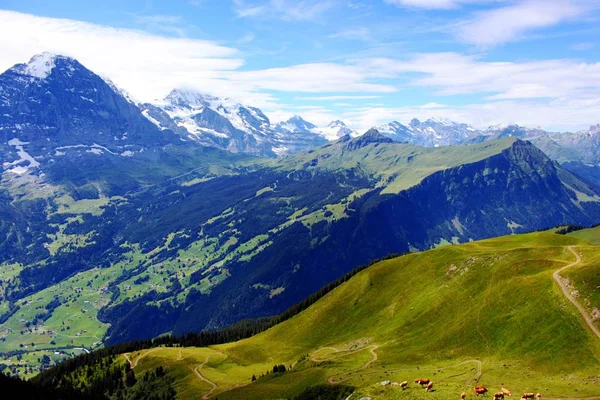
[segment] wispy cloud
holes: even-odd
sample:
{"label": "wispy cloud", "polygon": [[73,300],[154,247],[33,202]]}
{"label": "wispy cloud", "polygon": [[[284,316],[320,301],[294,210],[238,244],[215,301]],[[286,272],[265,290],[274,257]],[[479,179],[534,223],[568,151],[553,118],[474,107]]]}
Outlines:
{"label": "wispy cloud", "polygon": [[459,39],[467,43],[485,47],[494,46],[518,39],[530,31],[557,25],[563,22],[573,20],[584,15],[590,10],[598,6],[598,0],[581,1],[577,0],[527,0],[514,3],[510,5],[477,13],[475,17],[458,25],[457,34]]}
{"label": "wispy cloud", "polygon": [[255,40],[256,36],[252,33],[248,33],[244,35],[239,39],[238,39],[237,43],[242,44],[250,43],[251,42]]}
{"label": "wispy cloud", "polygon": [[408,7],[422,8],[429,9],[449,9],[457,7],[462,2],[459,0],[385,0],[387,3],[399,6]]}
{"label": "wispy cloud", "polygon": [[137,23],[148,24],[154,23],[159,24],[176,24],[181,22],[182,17],[179,15],[135,15],[134,19]]}
{"label": "wispy cloud", "polygon": [[592,49],[596,46],[595,43],[587,42],[583,42],[581,43],[577,43],[571,46],[571,49],[577,51],[584,51]]}
{"label": "wispy cloud", "polygon": [[278,68],[273,68],[250,71],[240,71],[230,74],[230,79],[240,84],[268,90],[283,92],[294,92],[313,93],[336,92],[342,93],[355,92],[372,92],[387,93],[397,91],[393,85],[377,83],[371,81],[380,75],[379,71],[352,64],[320,63],[311,63]]}
{"label": "wispy cloud", "polygon": [[596,97],[600,87],[600,63],[587,63],[574,60],[562,59],[521,62],[490,62],[482,61],[475,57],[452,53],[431,53],[418,55],[406,62],[397,62],[393,60],[379,60],[378,65],[394,73],[407,72],[421,74],[410,81],[410,85],[435,88],[439,94],[449,96],[467,94],[487,95],[489,99],[564,98]]}
{"label": "wispy cloud", "polygon": [[296,100],[309,101],[328,101],[349,100],[355,100],[374,99],[381,98],[381,96],[373,95],[338,95],[334,96],[315,96],[295,97]]}
{"label": "wispy cloud", "polygon": [[369,28],[355,28],[349,29],[339,31],[328,36],[330,38],[339,39],[354,40],[358,40],[367,41],[371,39],[371,34]]}
{"label": "wispy cloud", "polygon": [[338,4],[337,0],[264,0],[260,1],[238,0],[233,0],[233,9],[238,17],[246,18],[267,17],[277,17],[285,20],[306,21],[315,20],[319,18],[326,12]]}
{"label": "wispy cloud", "polygon": [[181,23],[182,21],[182,17],[178,15],[153,15],[135,14],[133,17],[135,23],[146,30],[155,31],[162,31],[162,32],[180,37],[184,37],[185,33]]}

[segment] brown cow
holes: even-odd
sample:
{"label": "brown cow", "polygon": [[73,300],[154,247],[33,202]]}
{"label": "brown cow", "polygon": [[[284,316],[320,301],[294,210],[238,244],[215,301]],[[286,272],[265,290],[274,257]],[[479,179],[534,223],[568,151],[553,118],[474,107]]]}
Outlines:
{"label": "brown cow", "polygon": [[461,400],[464,400],[466,397],[466,393],[462,393],[461,396]]}
{"label": "brown cow", "polygon": [[535,398],[535,394],[533,393],[524,393],[521,398],[522,399],[533,399]]}
{"label": "brown cow", "polygon": [[502,388],[501,390],[504,395],[508,396],[512,396],[511,392],[507,389],[506,388]]}
{"label": "brown cow", "polygon": [[426,385],[430,383],[430,381],[429,379],[417,378],[419,379],[414,379],[414,382],[421,385],[421,386]]}
{"label": "brown cow", "polygon": [[503,399],[504,399],[505,396],[503,392],[498,392],[494,394],[493,397],[494,400]]}
{"label": "brown cow", "polygon": [[433,382],[429,382],[427,385],[426,389],[424,389],[428,392],[430,392],[431,391],[433,386]]}
{"label": "brown cow", "polygon": [[537,393],[536,396],[537,399],[540,400],[542,396],[541,395],[540,393]]}
{"label": "brown cow", "polygon": [[488,389],[482,386],[476,386],[475,388],[475,392],[476,396],[483,395],[488,392]]}

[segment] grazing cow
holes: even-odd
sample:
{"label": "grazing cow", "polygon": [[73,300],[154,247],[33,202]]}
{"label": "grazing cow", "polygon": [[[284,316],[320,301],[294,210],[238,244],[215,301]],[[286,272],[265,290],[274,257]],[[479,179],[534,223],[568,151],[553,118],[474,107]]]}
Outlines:
{"label": "grazing cow", "polygon": [[475,392],[476,396],[483,395],[488,392],[488,389],[482,386],[476,386],[475,388]]}
{"label": "grazing cow", "polygon": [[462,393],[461,396],[461,400],[465,400],[466,398],[466,393]]}
{"label": "grazing cow", "polygon": [[533,399],[535,398],[535,394],[533,393],[524,393],[521,398],[524,399]]}
{"label": "grazing cow", "polygon": [[419,378],[420,379],[415,379],[414,382],[421,385],[421,386],[426,385],[430,383],[430,381],[429,379],[425,379]]}
{"label": "grazing cow", "polygon": [[400,383],[400,387],[404,390],[406,387],[407,389],[408,383],[408,381],[404,381]]}
{"label": "grazing cow", "polygon": [[508,396],[512,396],[511,392],[507,389],[506,388],[502,388],[501,390],[504,395]]}
{"label": "grazing cow", "polygon": [[498,392],[493,395],[494,400],[503,399],[504,399],[505,396],[503,392]]}
{"label": "grazing cow", "polygon": [[537,393],[536,396],[537,400],[540,400],[541,398],[542,397],[540,393]]}
{"label": "grazing cow", "polygon": [[428,392],[432,391],[433,383],[434,382],[429,382],[427,385],[426,389],[424,389]]}

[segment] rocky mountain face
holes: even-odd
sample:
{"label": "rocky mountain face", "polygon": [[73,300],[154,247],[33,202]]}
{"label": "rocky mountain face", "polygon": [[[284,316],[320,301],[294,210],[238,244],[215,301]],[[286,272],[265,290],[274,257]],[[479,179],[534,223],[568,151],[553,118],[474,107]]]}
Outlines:
{"label": "rocky mountain face", "polygon": [[197,142],[203,145],[217,148],[236,153],[247,153],[262,156],[280,156],[320,145],[327,141],[313,131],[315,126],[297,117],[273,126],[265,114],[258,108],[244,105],[232,99],[212,96],[191,91],[173,90],[165,99],[154,104],[141,104],[142,112],[149,120],[162,129],[172,129],[187,139]]}
{"label": "rocky mountain face", "polygon": [[[21,143],[27,142],[26,151],[33,156],[49,156],[52,150],[64,151],[74,146],[91,151],[108,151],[131,154],[145,148],[173,143],[179,140],[172,132],[160,130],[143,117],[136,106],[115,90],[104,80],[71,58],[44,53],[33,57],[28,63],[16,65],[0,75],[0,132],[2,146],[8,146],[8,157],[12,157],[14,162],[27,152],[20,150]],[[28,159],[30,166],[36,162]]]}

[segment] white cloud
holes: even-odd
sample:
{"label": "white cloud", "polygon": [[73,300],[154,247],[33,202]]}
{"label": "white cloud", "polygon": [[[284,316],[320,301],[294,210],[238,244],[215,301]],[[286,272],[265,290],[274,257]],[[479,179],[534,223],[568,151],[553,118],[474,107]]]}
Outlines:
{"label": "white cloud", "polygon": [[360,66],[329,63],[312,63],[295,65],[287,67],[250,71],[240,71],[230,74],[231,80],[245,86],[276,91],[291,92],[310,92],[314,93],[331,92],[396,92],[395,86],[373,83],[368,80],[380,77],[379,71],[366,69]]}
{"label": "white cloud", "polygon": [[337,0],[263,0],[258,2],[245,0],[233,0],[234,11],[238,17],[244,18],[265,17],[277,17],[285,20],[308,21],[314,20],[320,18],[324,13],[332,8],[337,4]]}
{"label": "white cloud", "polygon": [[408,83],[413,86],[434,88],[438,94],[447,96],[471,94],[485,95],[493,99],[556,98],[566,98],[597,97],[600,90],[600,63],[589,63],[566,59],[519,62],[492,62],[482,61],[476,57],[452,53],[426,53],[417,55],[407,61],[400,61],[389,59],[375,59],[364,61],[376,67],[383,73],[399,75],[405,73],[418,74]]}
{"label": "white cloud", "polygon": [[4,70],[19,62],[26,62],[32,55],[46,51],[72,56],[97,73],[106,76],[141,100],[149,100],[163,95],[173,88],[191,82],[201,83],[222,77],[223,72],[239,68],[244,62],[235,49],[218,45],[210,41],[163,37],[149,34],[139,31],[102,26],[73,20],[40,17],[9,11],[0,11],[0,69]]}
{"label": "white cloud", "polygon": [[526,0],[503,7],[493,9],[479,13],[472,19],[458,25],[458,37],[464,42],[484,47],[502,44],[519,38],[531,30],[549,27],[580,17],[599,4],[596,0],[583,1],[579,0]]}

